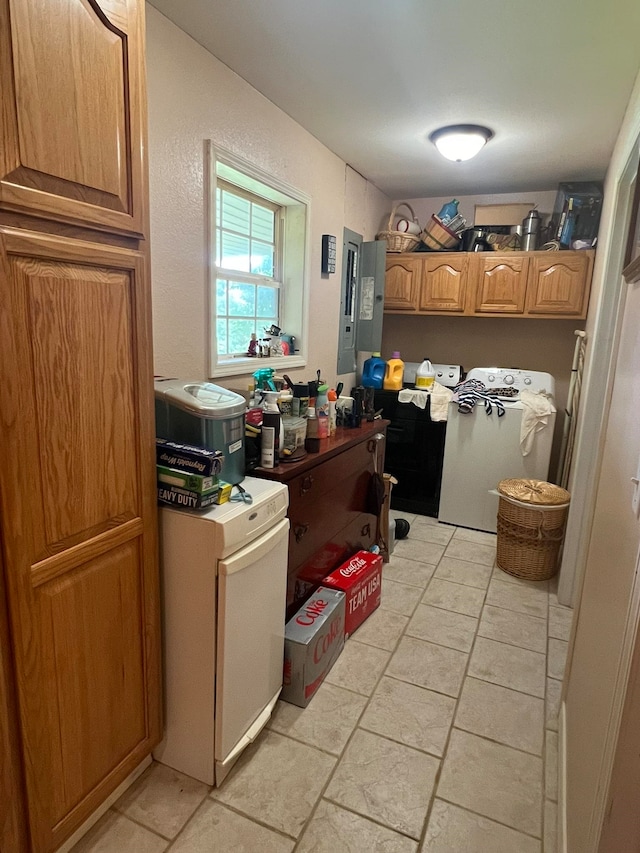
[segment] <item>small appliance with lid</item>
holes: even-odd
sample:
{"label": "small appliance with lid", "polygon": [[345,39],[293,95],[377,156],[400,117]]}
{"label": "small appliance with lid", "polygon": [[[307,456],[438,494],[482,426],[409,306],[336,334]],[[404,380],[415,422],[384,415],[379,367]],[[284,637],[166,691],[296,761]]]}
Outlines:
{"label": "small appliance with lid", "polygon": [[226,482],[238,485],[245,477],[245,466],[244,419],[246,404],[244,397],[223,387],[208,382],[161,378],[155,380],[156,435],[161,438],[222,451],[225,458],[221,475]]}

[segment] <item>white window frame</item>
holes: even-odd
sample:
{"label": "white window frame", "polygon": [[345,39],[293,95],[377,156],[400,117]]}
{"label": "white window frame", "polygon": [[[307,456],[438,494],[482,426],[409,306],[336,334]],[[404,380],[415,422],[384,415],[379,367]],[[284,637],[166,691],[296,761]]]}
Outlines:
{"label": "white window frame", "polygon": [[[208,212],[207,314],[206,321],[209,373],[211,378],[250,374],[259,368],[272,367],[279,373],[307,365],[310,235],[310,198],[302,192],[268,174],[258,167],[209,141],[207,145],[208,189]],[[283,332],[295,335],[298,352],[291,356],[266,358],[254,358],[246,356],[224,357],[218,355],[216,337],[216,281],[218,274],[216,263],[216,190],[218,178],[284,208],[282,273],[280,295],[280,321]],[[221,270],[221,278],[227,274]]]}

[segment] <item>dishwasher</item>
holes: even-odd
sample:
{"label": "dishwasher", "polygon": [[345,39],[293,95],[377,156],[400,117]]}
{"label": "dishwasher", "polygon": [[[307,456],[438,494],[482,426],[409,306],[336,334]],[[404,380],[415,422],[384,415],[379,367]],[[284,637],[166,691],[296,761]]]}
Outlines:
{"label": "dishwasher", "polygon": [[209,785],[220,785],[242,752],[267,724],[282,687],[289,521],[286,517],[289,492],[284,484],[248,477],[243,480],[243,490],[231,502],[197,513],[166,506],[159,510],[165,698],[165,736],[154,752],[154,759]]}

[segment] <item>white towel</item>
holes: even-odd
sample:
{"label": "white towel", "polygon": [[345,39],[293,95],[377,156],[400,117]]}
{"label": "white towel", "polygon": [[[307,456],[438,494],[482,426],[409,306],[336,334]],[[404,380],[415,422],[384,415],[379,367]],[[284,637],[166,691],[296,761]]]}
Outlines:
{"label": "white towel", "polygon": [[448,405],[453,396],[453,392],[448,388],[435,381],[430,391],[419,389],[404,389],[399,392],[398,401],[402,403],[412,403],[423,410],[426,406],[427,400],[431,396],[430,413],[431,421],[446,421],[448,414]]}
{"label": "white towel", "polygon": [[552,402],[552,396],[544,392],[535,393],[525,389],[520,392],[520,401],[523,406],[520,440],[520,445],[523,457],[528,456],[532,449],[536,434],[549,426],[550,416],[557,410]]}

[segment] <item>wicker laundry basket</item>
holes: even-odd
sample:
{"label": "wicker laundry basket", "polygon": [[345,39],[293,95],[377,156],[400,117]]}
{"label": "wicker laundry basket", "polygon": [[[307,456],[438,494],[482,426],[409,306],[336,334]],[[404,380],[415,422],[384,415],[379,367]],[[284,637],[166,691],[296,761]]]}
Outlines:
{"label": "wicker laundry basket", "polygon": [[531,580],[545,580],[553,576],[558,568],[558,559],[564,533],[570,498],[569,491],[547,482],[529,479],[505,479],[498,484],[499,500],[497,523],[497,564],[500,569],[516,577]]}
{"label": "wicker laundry basket", "polygon": [[386,240],[387,244],[387,252],[399,253],[412,251],[419,245],[421,240],[420,235],[414,235],[409,233],[392,230],[398,207],[405,207],[411,212],[411,221],[420,228],[417,218],[409,203],[401,202],[394,206],[389,217],[388,230],[379,232],[376,237],[377,240]]}

